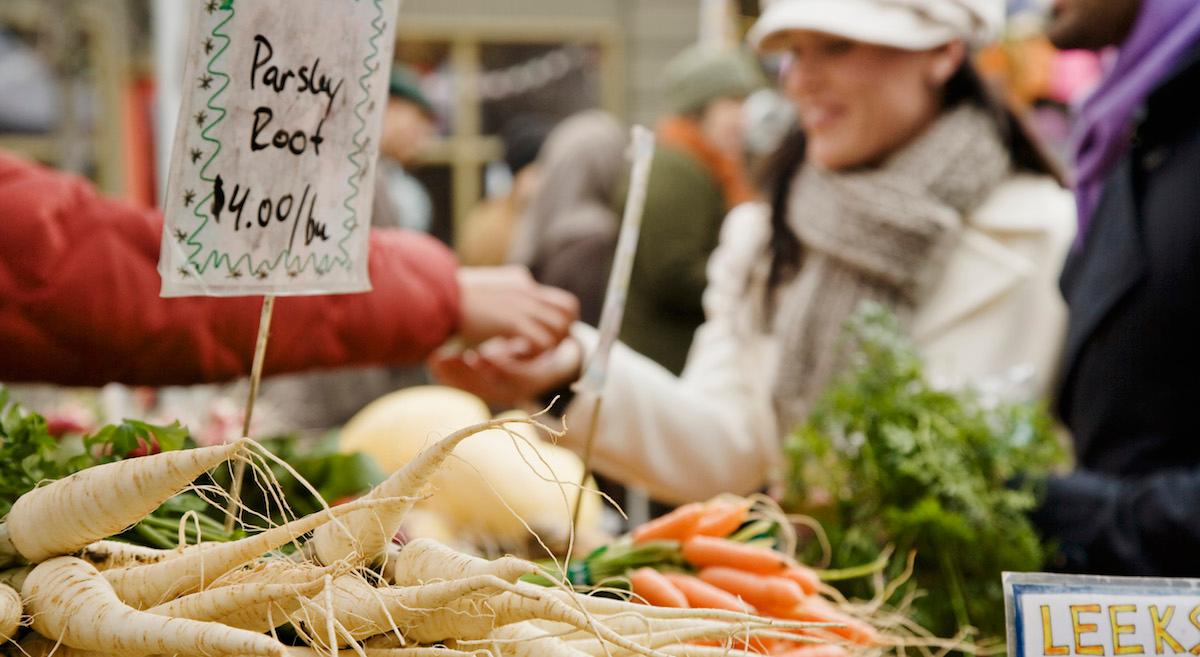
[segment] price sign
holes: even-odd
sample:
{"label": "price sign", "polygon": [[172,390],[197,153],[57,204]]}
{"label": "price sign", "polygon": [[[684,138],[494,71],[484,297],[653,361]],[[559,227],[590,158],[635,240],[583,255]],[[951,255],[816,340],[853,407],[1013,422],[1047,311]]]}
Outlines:
{"label": "price sign", "polygon": [[1007,604],[1009,657],[1113,657],[1129,655],[1200,655],[1200,579],[1134,578],[1005,573],[1003,579]]}
{"label": "price sign", "polygon": [[167,186],[166,213],[160,263],[163,296],[291,295],[359,292],[371,289],[367,273],[367,239],[372,207],[375,163],[392,57],[398,0],[198,0],[186,59],[185,86]]}

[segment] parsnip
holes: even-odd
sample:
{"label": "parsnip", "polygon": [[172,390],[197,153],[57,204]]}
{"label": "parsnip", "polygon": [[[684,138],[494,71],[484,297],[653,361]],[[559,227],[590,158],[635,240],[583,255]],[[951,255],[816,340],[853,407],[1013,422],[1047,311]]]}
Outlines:
{"label": "parsnip", "polygon": [[56,556],[73,554],[93,543],[119,533],[142,519],[207,471],[235,457],[249,442],[240,441],[227,445],[169,452],[92,467],[28,492],[18,499],[0,527],[0,555],[18,555],[29,563],[37,563]]}
{"label": "parsnip", "polygon": [[286,622],[289,615],[300,609],[305,599],[317,594],[323,587],[323,581],[319,579],[302,585],[282,584],[243,584],[220,587],[194,593],[145,610],[149,613],[164,616],[202,621],[216,621],[230,627],[259,632],[266,632]]}
{"label": "parsnip", "polygon": [[412,502],[402,498],[384,498],[380,499],[364,499],[318,512],[238,541],[227,543],[211,543],[188,547],[180,556],[158,563],[105,571],[103,574],[123,601],[133,607],[143,609],[204,588],[230,571],[321,526],[363,509],[387,512],[406,507]]}
{"label": "parsnip", "polygon": [[230,628],[216,623],[164,617],[136,610],[122,603],[102,575],[91,565],[75,557],[58,557],[41,563],[28,577],[22,595],[33,629],[43,636],[59,638],[64,645],[78,649],[117,654],[127,657],[164,654],[186,657],[285,657],[286,647],[266,635]]}
{"label": "parsnip", "polygon": [[0,585],[0,643],[6,642],[15,635],[20,626],[23,610],[21,598],[17,591],[6,585]]}
{"label": "parsnip", "polygon": [[413,540],[396,550],[389,549],[386,573],[390,573],[393,583],[398,586],[409,586],[427,582],[466,578],[481,575],[491,575],[513,584],[525,575],[538,572],[539,568],[531,562],[509,556],[488,560],[464,554],[431,539],[419,538]]}

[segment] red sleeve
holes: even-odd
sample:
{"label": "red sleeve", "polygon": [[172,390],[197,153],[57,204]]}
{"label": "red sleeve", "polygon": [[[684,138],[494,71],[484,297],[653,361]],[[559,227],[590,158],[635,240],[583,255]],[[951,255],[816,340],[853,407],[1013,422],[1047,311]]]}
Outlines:
{"label": "red sleeve", "polygon": [[[97,385],[112,381],[150,385],[183,384],[226,380],[249,373],[261,307],[261,297],[160,299],[157,266],[162,226],[160,213],[101,197],[90,184],[76,177],[38,167],[0,152],[0,381],[41,381],[72,385]],[[362,294],[278,298],[266,360],[267,374],[328,367],[417,363],[454,332],[458,315],[457,264],[451,252],[432,238],[410,232],[376,231],[371,235],[369,263],[374,291]]]}

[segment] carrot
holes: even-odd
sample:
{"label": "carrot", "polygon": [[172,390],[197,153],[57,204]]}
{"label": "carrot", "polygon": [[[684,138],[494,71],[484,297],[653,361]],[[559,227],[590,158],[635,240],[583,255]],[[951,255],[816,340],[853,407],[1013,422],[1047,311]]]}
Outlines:
{"label": "carrot", "polygon": [[812,568],[798,564],[793,564],[784,571],[783,576],[799,585],[806,595],[814,595],[820,588],[821,581],[818,574]]}
{"label": "carrot", "polygon": [[394,584],[400,586],[414,585],[430,581],[465,578],[480,575],[493,575],[512,584],[525,575],[539,572],[539,568],[531,562],[509,556],[493,560],[487,560],[461,553],[431,539],[420,538],[412,540],[396,551],[388,549],[388,564],[385,572],[390,572]]}
{"label": "carrot", "polygon": [[772,610],[767,613],[774,617],[805,622],[824,623],[834,623],[838,625],[801,631],[802,634],[817,636],[833,636],[840,637],[856,644],[866,646],[877,645],[879,640],[878,632],[874,627],[835,608],[822,598],[808,597],[801,603],[789,609]]}
{"label": "carrot", "polygon": [[400,513],[382,517],[371,511],[362,511],[346,518],[343,522],[350,532],[343,531],[335,527],[325,527],[317,530],[309,546],[309,552],[321,564],[331,564],[345,560],[358,561],[374,561],[382,558],[391,539],[399,530],[404,518],[416,498],[424,494],[445,462],[459,443],[476,434],[515,423],[533,423],[535,421],[509,417],[495,419],[474,425],[455,432],[422,451],[411,461],[360,499],[373,499],[395,497],[411,497],[415,499]]}
{"label": "carrot", "polygon": [[713,566],[702,569],[698,574],[701,580],[737,596],[759,608],[767,608],[794,607],[804,599],[805,594],[798,584],[784,577],[762,575],[722,566]]}
{"label": "carrot", "polygon": [[644,567],[633,571],[629,575],[633,593],[651,605],[662,607],[685,608],[689,607],[688,601],[685,595],[660,573],[652,568]]}
{"label": "carrot", "polygon": [[256,558],[268,551],[293,541],[336,518],[340,520],[360,509],[381,509],[393,511],[412,503],[407,498],[387,498],[383,499],[365,499],[313,514],[234,542],[201,544],[187,548],[177,557],[158,563],[104,571],[103,575],[125,603],[139,609],[144,609],[205,587],[231,570]]}
{"label": "carrot", "polygon": [[19,628],[23,610],[22,600],[16,590],[6,585],[0,585],[0,643],[6,642],[14,636]]}
{"label": "carrot", "polygon": [[783,573],[790,564],[790,560],[785,556],[771,549],[746,545],[721,538],[705,536],[696,536],[684,542],[682,548],[682,555],[685,560],[693,565],[701,568],[711,566],[725,566],[760,574],[774,575]]}
{"label": "carrot", "polygon": [[635,544],[643,543],[654,540],[683,540],[693,531],[696,525],[705,514],[705,506],[700,503],[691,503],[680,507],[656,519],[650,521],[633,530],[631,535]]}
{"label": "carrot", "polygon": [[777,652],[770,653],[778,657],[849,657],[849,653],[843,646],[834,644],[806,644]]}
{"label": "carrot", "polygon": [[21,593],[35,631],[44,636],[53,636],[72,648],[135,657],[156,654],[172,654],[195,657],[240,656],[285,657],[286,648],[276,640],[262,634],[231,628],[215,623],[163,617],[136,610],[122,603],[100,573],[92,565],[73,557],[59,557],[42,562],[29,576]]}
{"label": "carrot", "polygon": [[712,608],[738,612],[751,613],[756,612],[752,606],[730,593],[702,581],[694,576],[675,573],[665,573],[664,577],[684,594],[690,606],[696,608]]}
{"label": "carrot", "polygon": [[[28,492],[18,498],[0,528],[0,554],[8,555],[14,551],[28,563],[37,563],[56,556],[72,554],[97,541],[119,533],[139,521],[182,490],[203,473],[235,457],[250,441],[240,441],[227,445],[170,452],[95,466]],[[48,525],[47,518],[53,518],[53,523]]]}
{"label": "carrot", "polygon": [[686,538],[699,535],[726,538],[745,522],[749,512],[749,503],[733,502],[718,502],[711,504]]}

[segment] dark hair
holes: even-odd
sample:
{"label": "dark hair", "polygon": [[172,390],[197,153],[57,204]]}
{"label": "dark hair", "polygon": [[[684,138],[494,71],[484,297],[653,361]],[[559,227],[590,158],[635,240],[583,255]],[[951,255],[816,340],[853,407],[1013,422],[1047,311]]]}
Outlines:
{"label": "dark hair", "polygon": [[[788,205],[790,185],[805,160],[806,141],[803,132],[795,131],[786,137],[780,146],[761,166],[759,180],[771,205],[770,217],[772,232],[768,248],[771,256],[766,299],[769,311],[774,291],[780,283],[794,275],[801,264],[802,250],[800,242],[788,224]],[[1050,176],[1065,186],[1065,175],[1034,137],[1026,124],[988,86],[968,59],[962,64],[947,82],[943,90],[943,107],[947,109],[969,102],[983,108],[995,121],[1015,168],[1020,171]]]}

